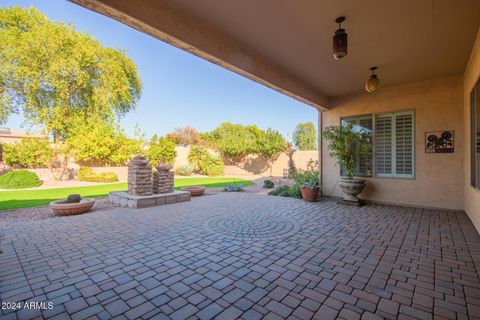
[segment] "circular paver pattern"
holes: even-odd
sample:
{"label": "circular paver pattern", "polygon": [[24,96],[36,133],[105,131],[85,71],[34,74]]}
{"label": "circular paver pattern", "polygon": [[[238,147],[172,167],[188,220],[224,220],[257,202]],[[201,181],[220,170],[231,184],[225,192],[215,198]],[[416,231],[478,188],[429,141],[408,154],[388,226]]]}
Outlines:
{"label": "circular paver pattern", "polygon": [[226,238],[248,240],[273,239],[286,238],[298,232],[301,228],[301,223],[295,220],[281,216],[272,213],[254,212],[255,213],[236,214],[220,217],[213,217],[204,222],[203,227],[208,233],[219,234]]}

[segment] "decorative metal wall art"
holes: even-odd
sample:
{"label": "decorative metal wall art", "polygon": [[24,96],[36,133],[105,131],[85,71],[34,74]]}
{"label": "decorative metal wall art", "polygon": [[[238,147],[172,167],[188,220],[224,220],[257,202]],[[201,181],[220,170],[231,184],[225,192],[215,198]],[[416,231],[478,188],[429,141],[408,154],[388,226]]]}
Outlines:
{"label": "decorative metal wall art", "polygon": [[454,153],[454,130],[448,130],[444,131],[425,132],[425,153]]}

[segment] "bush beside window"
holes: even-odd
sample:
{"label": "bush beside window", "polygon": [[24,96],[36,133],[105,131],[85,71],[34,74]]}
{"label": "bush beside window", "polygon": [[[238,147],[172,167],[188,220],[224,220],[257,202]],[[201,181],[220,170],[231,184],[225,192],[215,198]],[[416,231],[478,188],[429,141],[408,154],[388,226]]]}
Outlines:
{"label": "bush beside window", "polygon": [[25,170],[20,170],[16,171],[12,171],[7,173],[0,176],[0,188],[5,189],[14,189],[31,188],[40,186],[42,183],[36,173]]}
{"label": "bush beside window", "polygon": [[96,182],[118,182],[119,180],[117,175],[113,172],[95,173],[91,168],[87,167],[81,167],[78,172],[77,179],[81,181]]}

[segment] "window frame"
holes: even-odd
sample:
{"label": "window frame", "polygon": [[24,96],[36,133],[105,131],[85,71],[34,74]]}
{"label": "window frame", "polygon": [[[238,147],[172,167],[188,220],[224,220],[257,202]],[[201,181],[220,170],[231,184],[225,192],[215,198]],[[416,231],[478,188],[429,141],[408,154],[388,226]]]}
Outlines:
{"label": "window frame", "polygon": [[477,105],[478,95],[480,95],[480,90],[476,90],[480,87],[480,77],[474,83],[469,95],[470,101],[470,154],[470,186],[475,190],[480,192],[480,184],[478,180],[478,172],[479,168],[478,163],[477,140],[477,133],[480,128],[477,122],[478,113],[478,109],[480,109],[480,105]]}
{"label": "window frame", "polygon": [[[348,116],[340,118],[340,125],[342,125],[342,121],[356,119],[366,118],[371,117],[372,121],[372,176],[357,176],[364,178],[391,179],[412,180],[416,180],[416,115],[414,109],[408,109],[406,110],[402,110],[391,112],[380,112],[356,115]],[[412,115],[412,174],[398,174],[394,173],[390,174],[378,174],[376,167],[376,144],[377,140],[376,127],[376,120],[377,116],[381,116],[384,115],[392,115],[392,121],[394,121],[396,116],[403,115]],[[396,149],[395,134],[396,126],[392,124],[392,172],[395,172],[396,168]],[[342,176],[342,171],[340,167],[340,176]]]}
{"label": "window frame", "polygon": [[[375,166],[374,159],[374,127],[374,119],[373,121],[374,115],[372,114],[364,114],[362,115],[343,117],[340,118],[340,125],[343,126],[343,121],[345,121],[354,120],[358,122],[360,120],[370,119],[372,122],[372,135],[371,139],[372,145],[372,153],[371,151],[372,157],[371,162],[372,164],[371,175],[356,175],[357,177],[368,178],[372,178],[375,176],[374,167]],[[343,171],[341,167],[340,168],[340,176],[344,177],[345,176],[342,171]],[[358,172],[358,162],[355,166],[355,171]],[[356,152],[358,153],[358,145],[357,148]]]}

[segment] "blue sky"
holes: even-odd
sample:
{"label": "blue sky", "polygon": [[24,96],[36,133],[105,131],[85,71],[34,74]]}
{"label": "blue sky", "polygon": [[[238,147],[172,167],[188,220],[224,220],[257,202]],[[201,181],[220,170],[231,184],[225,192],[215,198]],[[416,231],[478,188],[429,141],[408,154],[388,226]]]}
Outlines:
{"label": "blue sky", "polygon": [[[133,134],[135,124],[139,124],[140,129],[149,137],[155,133],[163,135],[177,127],[190,125],[201,131],[213,130],[219,123],[226,121],[244,124],[254,124],[264,129],[270,127],[280,131],[284,135],[291,134],[297,123],[309,121],[316,123],[317,111],[313,108],[199,58],[126,26],[116,21],[63,0],[2,0],[1,6],[19,5],[26,7],[34,6],[44,13],[49,19],[74,23],[76,29],[94,36],[105,45],[126,50],[128,56],[136,62],[143,84],[143,94],[137,109],[122,119],[121,124],[128,134]],[[23,121],[22,117],[13,115],[6,126],[19,129]]]}

